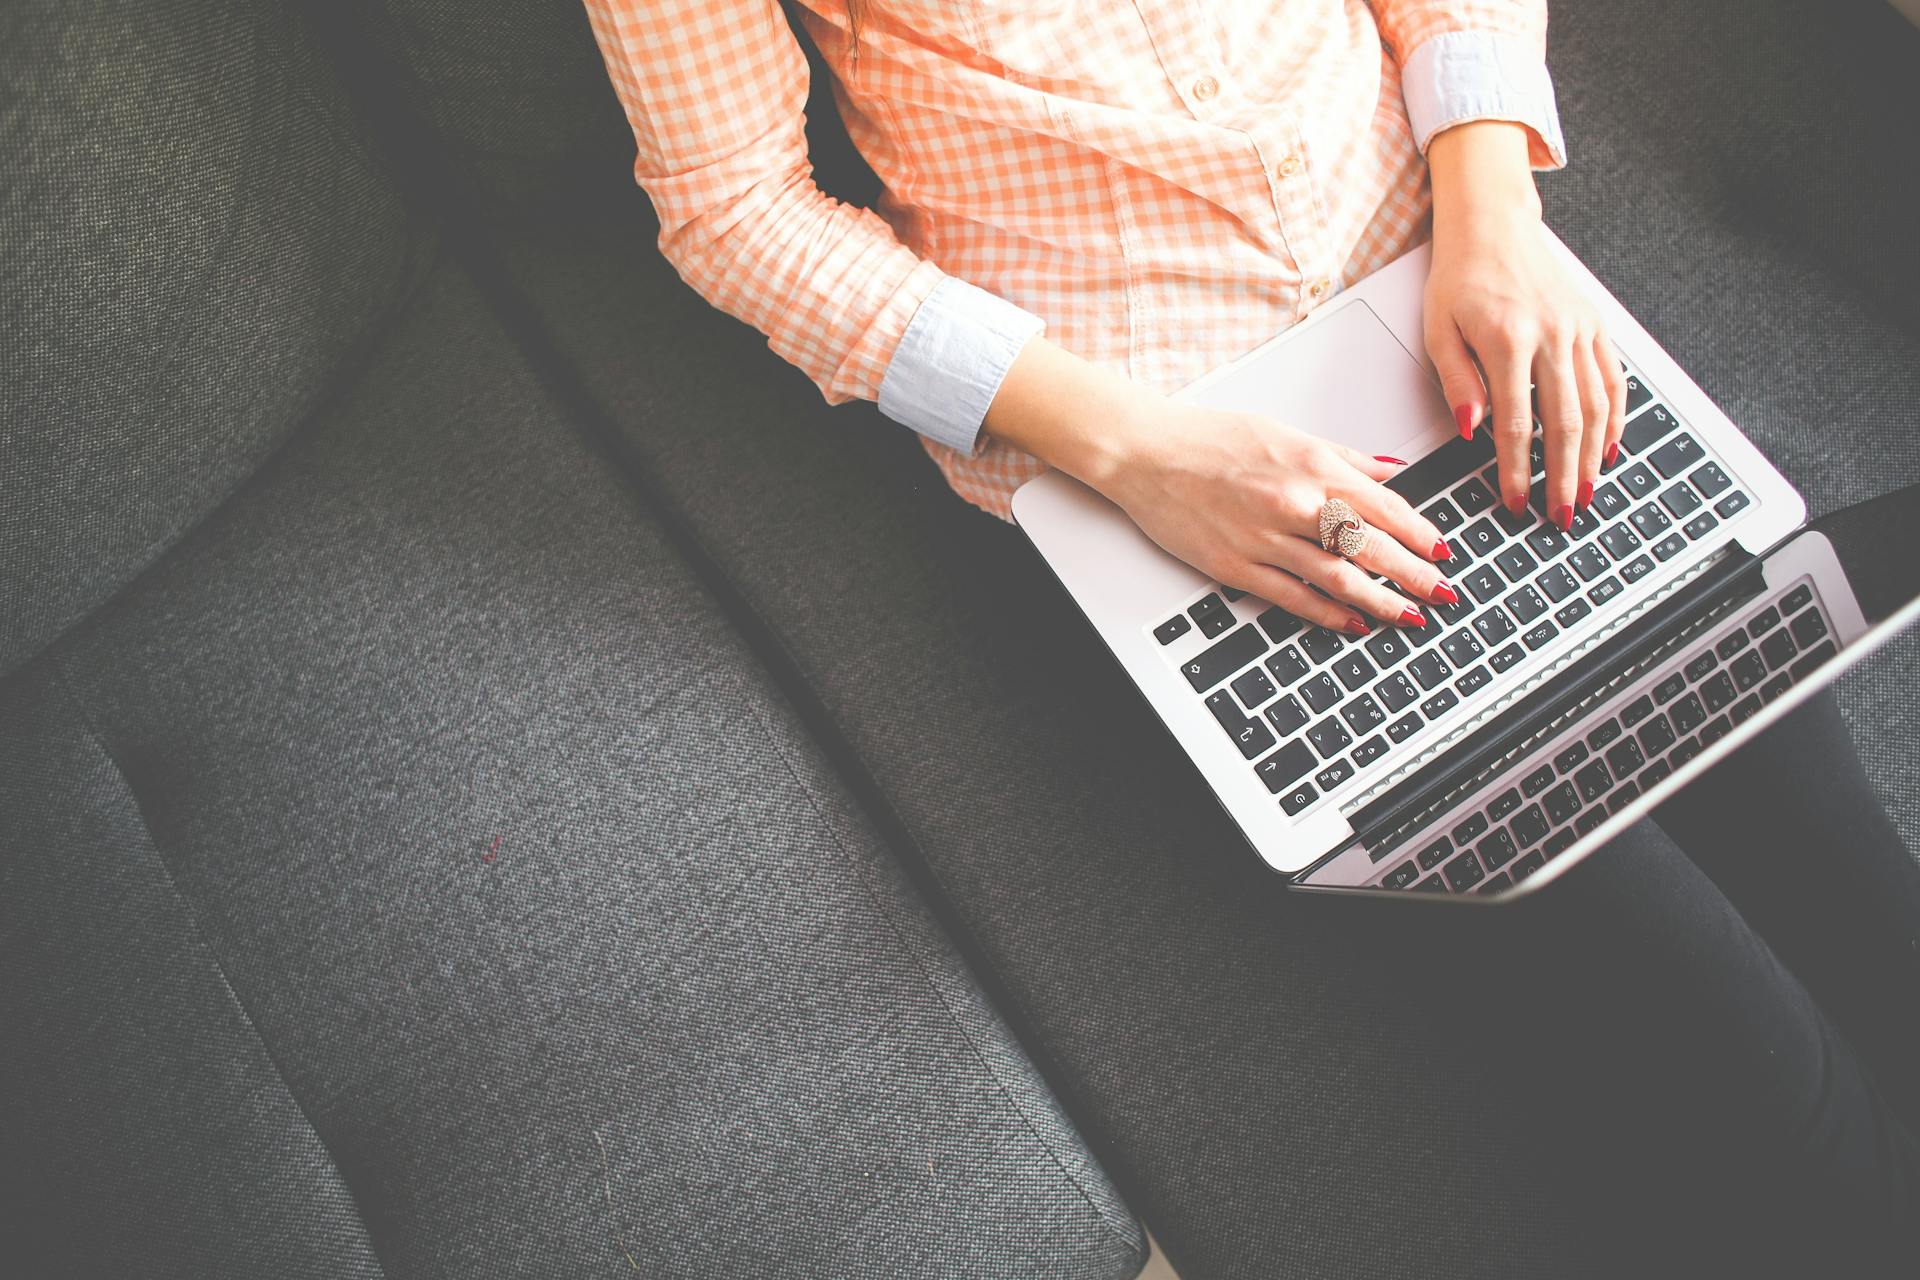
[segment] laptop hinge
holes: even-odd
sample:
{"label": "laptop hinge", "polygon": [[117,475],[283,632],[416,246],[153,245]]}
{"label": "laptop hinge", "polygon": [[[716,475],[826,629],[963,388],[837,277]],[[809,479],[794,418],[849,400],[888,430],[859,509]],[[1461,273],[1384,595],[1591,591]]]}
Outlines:
{"label": "laptop hinge", "polygon": [[1696,577],[1616,634],[1583,655],[1394,787],[1348,816],[1357,838],[1383,856],[1448,812],[1502,770],[1604,702],[1609,693],[1665,657],[1706,623],[1737,603],[1751,598],[1763,588],[1763,561],[1736,544]]}

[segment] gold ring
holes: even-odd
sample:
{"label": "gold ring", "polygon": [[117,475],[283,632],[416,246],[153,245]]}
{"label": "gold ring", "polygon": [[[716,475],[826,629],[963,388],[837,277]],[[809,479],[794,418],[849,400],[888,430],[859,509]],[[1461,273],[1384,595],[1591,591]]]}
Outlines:
{"label": "gold ring", "polygon": [[1350,559],[1358,556],[1366,546],[1367,526],[1354,509],[1342,499],[1332,498],[1323,503],[1319,516],[1319,541],[1324,550]]}

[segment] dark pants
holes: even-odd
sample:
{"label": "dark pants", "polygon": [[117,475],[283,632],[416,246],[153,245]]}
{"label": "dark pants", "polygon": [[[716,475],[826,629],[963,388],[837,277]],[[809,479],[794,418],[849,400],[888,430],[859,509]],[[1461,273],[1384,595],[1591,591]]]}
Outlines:
{"label": "dark pants", "polygon": [[1646,1143],[1644,1174],[1663,1197],[1698,1197],[1699,1212],[1720,1214],[1773,1273],[1816,1267],[1824,1274],[1920,1274],[1920,870],[1875,797],[1832,697],[1820,695],[1534,899],[1487,911],[1375,911],[1383,945],[1412,948],[1408,972],[1431,986],[1433,999],[1511,1059],[1533,1106],[1591,1141],[1596,1125]]}

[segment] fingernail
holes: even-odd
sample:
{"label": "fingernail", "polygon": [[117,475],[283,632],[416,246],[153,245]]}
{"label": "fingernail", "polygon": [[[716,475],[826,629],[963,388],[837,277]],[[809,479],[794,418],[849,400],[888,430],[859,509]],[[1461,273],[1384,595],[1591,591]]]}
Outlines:
{"label": "fingernail", "polygon": [[1349,634],[1358,635],[1365,635],[1370,634],[1370,626],[1357,615],[1348,620],[1345,629]]}
{"label": "fingernail", "polygon": [[1508,499],[1505,505],[1507,510],[1516,517],[1523,513],[1527,502],[1526,494],[1519,494]]}
{"label": "fingernail", "polygon": [[1603,457],[1603,466],[1612,467],[1618,459],[1621,444],[1617,440],[1608,442]]}
{"label": "fingernail", "polygon": [[1580,484],[1577,497],[1576,504],[1582,511],[1591,504],[1594,490],[1593,482],[1584,479]]}
{"label": "fingernail", "polygon": [[1553,521],[1563,531],[1569,531],[1573,519],[1574,509],[1571,504],[1563,504],[1555,510]]}
{"label": "fingernail", "polygon": [[1459,601],[1458,593],[1450,583],[1443,579],[1435,584],[1429,596],[1434,602],[1449,605],[1456,605]]}
{"label": "fingernail", "polygon": [[1477,419],[1477,407],[1468,403],[1455,407],[1455,415],[1460,435],[1467,440],[1472,440]]}
{"label": "fingernail", "polygon": [[1375,460],[1388,464],[1396,466],[1406,466],[1407,464],[1405,460],[1390,456],[1384,455],[1375,455]]}
{"label": "fingernail", "polygon": [[1407,627],[1419,628],[1426,626],[1426,620],[1424,615],[1417,607],[1409,606],[1403,610],[1399,620],[1401,625]]}
{"label": "fingernail", "polygon": [[1430,559],[1437,561],[1443,561],[1451,558],[1451,550],[1446,541],[1443,539],[1436,542],[1430,553]]}

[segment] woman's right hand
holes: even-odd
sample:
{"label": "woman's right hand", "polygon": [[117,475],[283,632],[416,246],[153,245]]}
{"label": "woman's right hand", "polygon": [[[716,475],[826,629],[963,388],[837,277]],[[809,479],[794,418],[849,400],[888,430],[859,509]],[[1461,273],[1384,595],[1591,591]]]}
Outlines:
{"label": "woman's right hand", "polygon": [[[1223,584],[1255,594],[1311,622],[1353,634],[1365,634],[1372,619],[1403,626],[1425,626],[1425,614],[1415,601],[1452,603],[1458,597],[1433,564],[1448,555],[1440,531],[1382,483],[1404,465],[1394,460],[1372,457],[1266,418],[1163,401],[1152,424],[1124,445],[1122,459],[1098,485],[1162,548]],[[1320,508],[1330,498],[1345,499],[1369,526],[1364,545],[1352,562],[1323,549],[1318,541]],[[1377,573],[1405,590],[1406,597],[1369,575]]]}
{"label": "woman's right hand", "polygon": [[[1381,483],[1404,464],[1368,456],[1260,416],[1197,407],[1176,402],[1035,337],[1014,360],[986,417],[987,431],[1084,481],[1120,506],[1162,548],[1218,582],[1249,592],[1328,629],[1364,634],[1371,619],[1404,626],[1426,625],[1417,601],[1453,603],[1458,597],[1433,563],[1448,553],[1439,530]],[[1321,548],[1318,539],[1319,510],[1330,497],[1345,499],[1370,527],[1362,551],[1350,562]],[[1407,592],[1404,596],[1368,574],[1378,573]]]}

